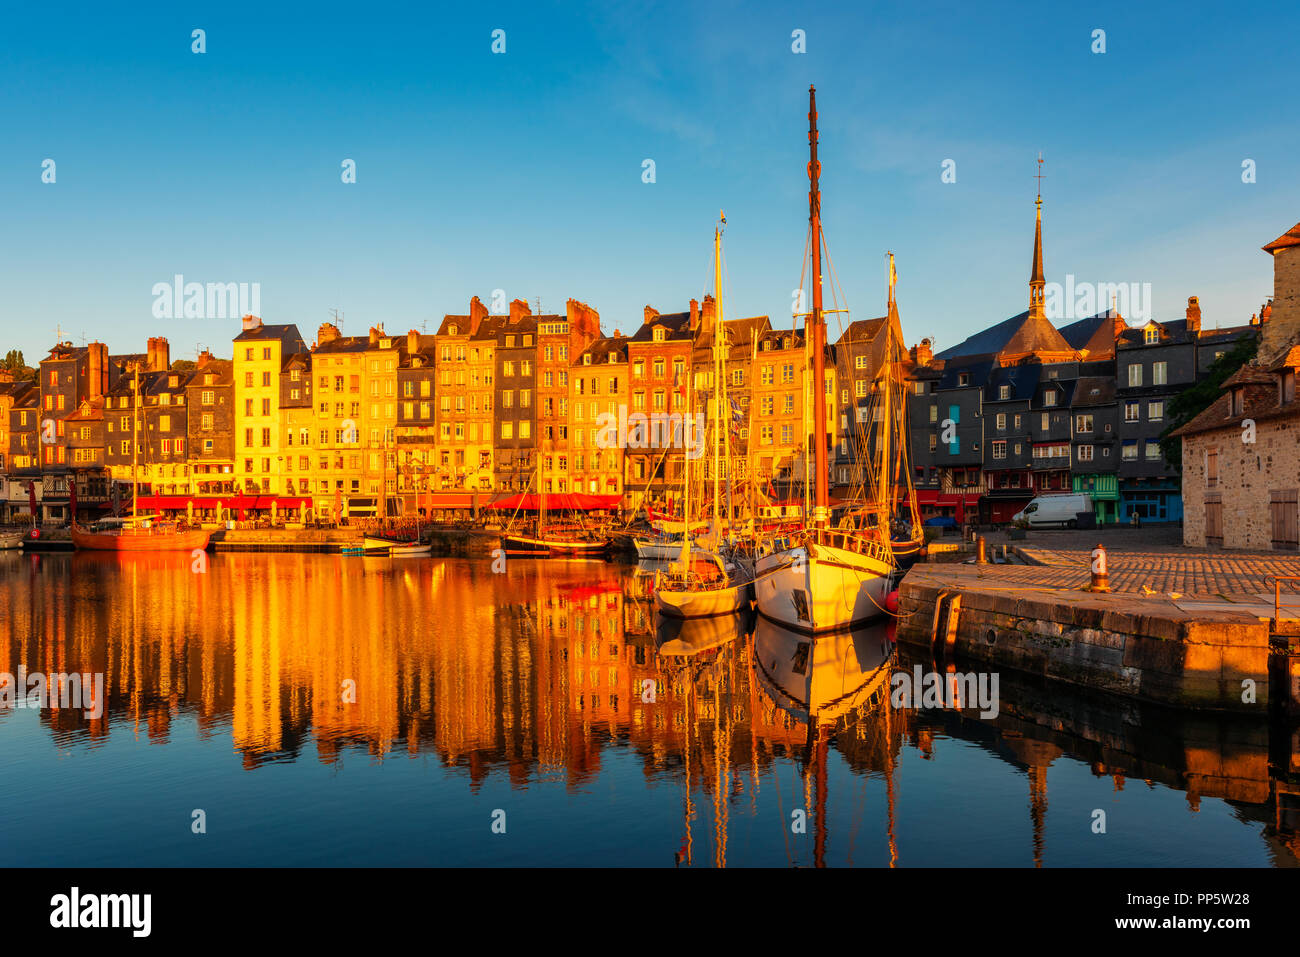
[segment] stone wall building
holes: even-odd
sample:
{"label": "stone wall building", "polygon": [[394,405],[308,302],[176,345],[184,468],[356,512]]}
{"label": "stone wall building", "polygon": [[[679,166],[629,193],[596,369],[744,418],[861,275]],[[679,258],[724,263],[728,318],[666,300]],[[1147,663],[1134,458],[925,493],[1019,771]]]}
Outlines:
{"label": "stone wall building", "polygon": [[1300,549],[1300,404],[1295,393],[1300,364],[1300,241],[1300,224],[1263,248],[1274,257],[1275,293],[1268,319],[1263,323],[1258,357],[1225,381],[1221,396],[1197,417],[1174,433],[1182,438],[1184,541],[1187,546],[1289,551]]}

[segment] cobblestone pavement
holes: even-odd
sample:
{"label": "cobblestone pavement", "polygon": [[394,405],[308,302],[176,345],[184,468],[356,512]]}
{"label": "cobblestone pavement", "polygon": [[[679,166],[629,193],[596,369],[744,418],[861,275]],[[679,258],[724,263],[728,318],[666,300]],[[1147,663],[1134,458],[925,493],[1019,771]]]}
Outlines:
{"label": "cobblestone pavement", "polygon": [[[1106,545],[1110,586],[1113,591],[1204,599],[1250,600],[1266,595],[1271,605],[1274,586],[1271,576],[1300,576],[1300,554],[1193,549],[1181,546],[1181,529],[1174,527],[1153,527],[1144,529],[1121,528],[1093,530],[1029,531],[1024,540],[1009,541],[1004,533],[986,535],[989,545],[1010,544],[1027,560],[1038,564],[997,566],[990,574],[1001,583],[1035,586],[1079,588],[1089,582],[1092,549],[1099,543]],[[1300,581],[1282,584],[1283,599],[1292,591],[1291,603],[1299,602]]]}

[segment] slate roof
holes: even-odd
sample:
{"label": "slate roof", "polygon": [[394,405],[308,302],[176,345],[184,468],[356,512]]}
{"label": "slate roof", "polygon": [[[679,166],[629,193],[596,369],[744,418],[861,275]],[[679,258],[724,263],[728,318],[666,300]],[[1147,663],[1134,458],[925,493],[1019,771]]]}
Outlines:
{"label": "slate roof", "polygon": [[280,341],[283,351],[302,352],[308,350],[295,324],[288,324],[272,325],[264,324],[248,330],[244,330],[232,340],[236,342],[246,342],[274,340]]}
{"label": "slate roof", "polygon": [[994,364],[993,360],[986,358],[977,360],[966,362],[959,364],[952,363],[945,366],[940,377],[938,389],[964,388],[958,385],[960,373],[968,373],[970,377],[968,387],[976,387],[981,383],[987,381],[989,373]]}
{"label": "slate roof", "polygon": [[1116,323],[1122,321],[1118,315],[1108,308],[1106,311],[1061,327],[1059,332],[1072,349],[1085,352],[1089,357],[1113,355],[1115,349]]}
{"label": "slate roof", "polygon": [[1072,407],[1093,407],[1116,403],[1116,383],[1113,377],[1081,377],[1075,381],[1073,396]]}
{"label": "slate roof", "polygon": [[1033,315],[1027,310],[969,337],[959,344],[937,353],[936,358],[948,359],[961,357],[1015,355],[1038,352],[1074,352],[1074,348],[1046,318],[1040,315]]}
{"label": "slate roof", "polygon": [[693,332],[690,328],[690,313],[687,311],[673,314],[660,314],[656,316],[649,322],[643,322],[629,341],[640,344],[653,341],[653,326],[664,326],[666,330],[666,337],[668,341],[688,341],[693,339]]}
{"label": "slate roof", "polygon": [[724,331],[728,344],[732,346],[739,345],[749,346],[754,335],[760,336],[771,327],[770,319],[767,315],[736,319],[723,319],[723,325]]}
{"label": "slate roof", "polygon": [[[985,398],[987,402],[1010,401],[1027,401],[1034,396],[1043,368],[1039,363],[1027,363],[1003,367],[995,366],[991,369],[985,390]],[[1011,386],[1011,393],[1009,399],[999,399],[1000,387],[1005,384]]]}
{"label": "slate roof", "polygon": [[[1159,333],[1158,345],[1169,345],[1192,342],[1196,338],[1187,328],[1186,318],[1164,322],[1154,321]],[[1117,347],[1139,347],[1146,344],[1144,331],[1151,322],[1145,322],[1140,325],[1128,327],[1121,332],[1118,338]]]}
{"label": "slate roof", "polygon": [[605,337],[591,341],[590,345],[580,353],[576,360],[575,364],[581,364],[583,355],[591,354],[592,358],[591,366],[595,366],[609,363],[608,356],[611,352],[619,357],[617,361],[622,362],[627,361],[627,345],[628,339],[624,337]]}
{"label": "slate roof", "polygon": [[364,352],[371,348],[369,336],[341,336],[326,342],[317,344],[314,350],[316,354],[351,353]]}

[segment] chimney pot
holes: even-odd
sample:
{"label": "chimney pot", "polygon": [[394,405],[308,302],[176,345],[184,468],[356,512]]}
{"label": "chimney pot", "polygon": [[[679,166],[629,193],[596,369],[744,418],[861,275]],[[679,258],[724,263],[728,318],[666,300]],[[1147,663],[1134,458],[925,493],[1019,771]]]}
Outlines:
{"label": "chimney pot", "polygon": [[1186,326],[1189,331],[1193,333],[1199,333],[1201,326],[1201,311],[1197,295],[1188,298],[1186,313]]}

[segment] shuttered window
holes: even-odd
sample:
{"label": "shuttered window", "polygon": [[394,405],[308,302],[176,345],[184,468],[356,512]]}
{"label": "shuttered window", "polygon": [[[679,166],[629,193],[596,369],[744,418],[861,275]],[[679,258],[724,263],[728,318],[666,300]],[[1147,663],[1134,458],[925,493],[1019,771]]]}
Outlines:
{"label": "shuttered window", "polygon": [[1271,544],[1274,549],[1295,550],[1300,549],[1300,512],[1297,505],[1300,500],[1300,490],[1294,489],[1270,491],[1271,537]]}

